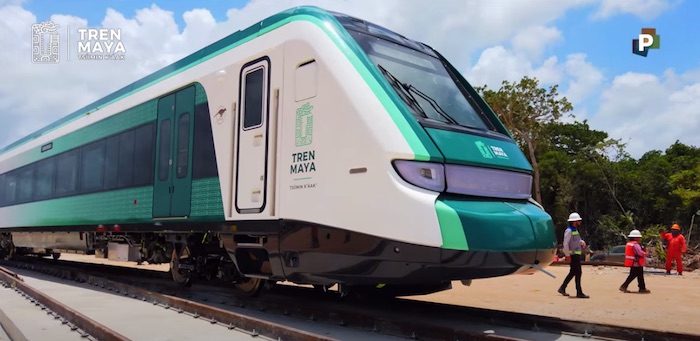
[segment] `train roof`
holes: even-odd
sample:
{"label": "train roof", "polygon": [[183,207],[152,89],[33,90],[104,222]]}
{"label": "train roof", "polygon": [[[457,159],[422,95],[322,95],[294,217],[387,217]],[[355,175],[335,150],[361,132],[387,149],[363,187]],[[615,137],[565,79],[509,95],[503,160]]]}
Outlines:
{"label": "train roof", "polygon": [[314,6],[301,6],[288,9],[266,18],[244,29],[235,32],[189,55],[98,100],[85,106],[45,127],[14,142],[0,149],[0,154],[14,149],[85,115],[96,111],[121,99],[181,72],[233,48],[254,38],[277,28],[291,21],[309,16],[334,25],[346,26],[352,21],[358,23],[366,22],[341,13],[333,12]]}

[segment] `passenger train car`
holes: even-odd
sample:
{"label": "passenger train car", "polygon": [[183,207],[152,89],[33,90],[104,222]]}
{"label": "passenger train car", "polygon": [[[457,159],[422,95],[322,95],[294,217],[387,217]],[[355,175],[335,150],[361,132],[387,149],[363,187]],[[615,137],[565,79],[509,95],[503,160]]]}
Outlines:
{"label": "passenger train car", "polygon": [[297,7],[277,14],[222,39],[75,112],[0,151],[0,246],[4,257],[22,254],[58,255],[66,251],[92,254],[120,244],[138,253],[138,262],[170,263],[173,279],[184,285],[216,277],[230,282],[242,293],[255,296],[269,283],[284,281],[327,288],[338,283],[341,292],[375,290],[394,295],[413,295],[449,289],[452,282],[533,272],[552,263],[556,242],[552,218],[531,198],[532,168],[503,124],[452,64],[433,48],[367,21],[314,7]]}

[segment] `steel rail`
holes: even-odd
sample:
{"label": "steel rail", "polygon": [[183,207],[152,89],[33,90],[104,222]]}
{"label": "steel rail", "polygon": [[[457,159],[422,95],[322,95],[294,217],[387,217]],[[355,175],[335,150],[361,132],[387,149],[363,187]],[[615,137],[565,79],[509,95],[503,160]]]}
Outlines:
{"label": "steel rail", "polygon": [[[234,301],[240,306],[246,305],[250,308],[268,311],[277,311],[286,315],[296,315],[314,320],[349,326],[353,326],[386,334],[425,340],[462,340],[466,339],[485,340],[514,340],[506,336],[483,332],[495,325],[524,330],[558,333],[564,335],[574,335],[596,339],[637,340],[677,340],[700,341],[700,335],[636,328],[563,319],[559,318],[420,301],[407,298],[387,300],[366,300],[359,302],[349,302],[337,299],[337,295],[325,295],[307,288],[281,285],[259,298],[236,297]],[[78,278],[82,281],[89,281],[129,294],[129,288],[123,283],[124,279],[108,280],[101,276],[92,276],[68,269],[48,268],[32,261],[33,265],[18,263],[20,267],[25,266],[66,278]],[[169,282],[166,290],[161,283],[158,290],[165,290],[173,294],[187,297],[206,295],[195,290],[173,289],[173,284]],[[485,325],[489,328],[470,328],[464,325],[465,319],[471,323]],[[137,286],[152,286],[155,284],[141,281],[131,279]],[[447,321],[458,321],[451,325],[447,325]],[[215,295],[210,301],[220,299]],[[147,290],[140,287],[133,290]]]}
{"label": "steel rail", "polygon": [[213,324],[221,324],[226,326],[230,329],[236,329],[247,332],[254,336],[263,335],[283,341],[340,341],[323,335],[308,332],[294,328],[248,316],[188,300],[160,293],[132,285],[78,271],[63,267],[49,267],[44,264],[32,263],[25,266],[16,263],[18,267],[84,283],[102,287],[119,294],[151,303],[181,313],[187,313],[195,318],[206,320]]}

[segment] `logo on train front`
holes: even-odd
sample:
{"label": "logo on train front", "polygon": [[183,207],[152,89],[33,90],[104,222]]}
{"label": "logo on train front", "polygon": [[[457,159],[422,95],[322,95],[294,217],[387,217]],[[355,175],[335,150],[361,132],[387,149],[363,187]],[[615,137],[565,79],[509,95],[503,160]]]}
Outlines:
{"label": "logo on train front", "polygon": [[310,103],[306,103],[298,108],[296,112],[295,127],[295,144],[297,147],[311,144],[313,139],[313,115],[312,111],[313,107]]}
{"label": "logo on train front", "polygon": [[[80,28],[72,31],[69,25],[64,28],[50,20],[31,25],[31,54],[33,63],[48,64],[56,64],[60,62],[64,52],[66,61],[70,61],[73,51],[79,60],[126,60],[126,50],[122,40],[122,29],[108,28]],[[71,46],[71,38],[77,37]],[[68,48],[62,49],[64,42]]]}
{"label": "logo on train front", "polygon": [[660,49],[660,35],[657,34],[655,28],[642,28],[641,32],[638,36],[638,39],[632,39],[632,52],[637,55],[645,57],[647,56],[650,49]]}

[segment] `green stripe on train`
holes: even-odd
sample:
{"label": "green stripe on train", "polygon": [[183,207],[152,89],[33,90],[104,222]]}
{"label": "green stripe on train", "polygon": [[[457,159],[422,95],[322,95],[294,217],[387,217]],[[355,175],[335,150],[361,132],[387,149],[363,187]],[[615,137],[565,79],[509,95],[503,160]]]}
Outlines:
{"label": "green stripe on train", "polygon": [[[13,215],[7,214],[2,217],[2,226],[22,226],[26,227],[37,226],[93,225],[104,224],[152,223],[153,187],[142,187],[111,191],[42,201],[12,206]],[[224,216],[222,198],[218,178],[209,178],[192,181],[192,191],[190,221],[224,221]]]}
{"label": "green stripe on train", "polygon": [[[454,237],[458,232],[454,229],[461,228],[471,251],[524,251],[540,249],[549,249],[556,245],[556,238],[550,216],[532,204],[512,202],[497,200],[486,201],[481,198],[471,198],[457,195],[441,194],[438,198],[436,204],[441,230],[451,231],[450,236]],[[449,213],[449,219],[441,218],[445,215],[444,211]],[[451,239],[442,243],[452,242],[459,239]],[[449,207],[451,211],[444,208],[443,205]]]}

